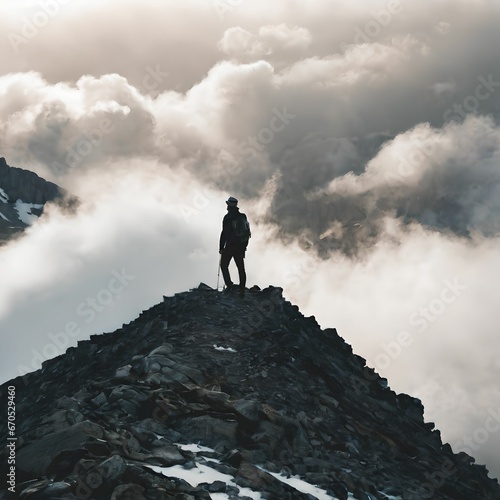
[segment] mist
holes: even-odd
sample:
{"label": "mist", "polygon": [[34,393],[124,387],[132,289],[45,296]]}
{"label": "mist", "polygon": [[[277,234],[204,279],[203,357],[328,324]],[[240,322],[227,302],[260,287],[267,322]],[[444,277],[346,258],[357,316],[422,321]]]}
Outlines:
{"label": "mist", "polygon": [[23,237],[0,249],[0,328],[3,357],[2,380],[26,373],[90,335],[115,330],[166,296],[206,283],[216,287],[219,235],[227,197],[236,195],[253,228],[246,261],[249,284],[283,286],[285,296],[326,327],[333,327],[397,390],[423,399],[426,420],[433,421],[456,452],[464,449],[499,477],[500,404],[496,294],[500,267],[499,246],[500,221],[498,3],[442,0],[438,2],[380,1],[364,6],[345,1],[249,2],[153,1],[65,2],[53,0],[51,9],[32,2],[17,2],[15,8],[0,6],[0,97],[0,153],[10,165],[30,169],[79,197],[81,205],[73,215],[51,205]]}

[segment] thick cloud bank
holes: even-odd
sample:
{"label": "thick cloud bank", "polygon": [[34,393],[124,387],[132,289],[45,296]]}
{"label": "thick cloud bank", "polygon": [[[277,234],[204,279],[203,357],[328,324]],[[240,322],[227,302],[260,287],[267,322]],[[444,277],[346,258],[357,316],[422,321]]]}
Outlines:
{"label": "thick cloud bank", "polygon": [[0,11],[0,139],[0,153],[12,165],[31,169],[83,199],[78,215],[63,214],[55,206],[19,240],[0,250],[0,313],[4,379],[33,368],[91,334],[116,328],[165,295],[194,286],[201,280],[216,286],[218,234],[226,195],[235,195],[252,222],[253,235],[247,261],[250,283],[284,285],[286,296],[326,326],[334,326],[396,389],[422,397],[427,413],[456,450],[465,449],[499,476],[500,407],[496,291],[500,267],[499,66],[499,8],[497,2],[393,0],[362,3],[322,0],[272,3],[259,0],[106,2],[55,0],[37,3],[21,1]]}

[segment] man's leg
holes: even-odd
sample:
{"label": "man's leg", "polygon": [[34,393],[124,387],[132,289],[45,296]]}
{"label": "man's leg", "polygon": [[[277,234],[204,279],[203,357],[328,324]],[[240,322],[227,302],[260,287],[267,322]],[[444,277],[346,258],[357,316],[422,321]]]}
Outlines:
{"label": "man's leg", "polygon": [[234,257],[235,263],[237,267],[239,275],[240,291],[244,291],[246,283],[246,275],[244,263],[244,252],[237,251],[239,252],[235,253],[233,257]]}
{"label": "man's leg", "polygon": [[222,252],[220,265],[223,276],[224,281],[227,288],[230,288],[233,284],[230,277],[229,268],[229,264],[232,257],[232,254],[226,249],[225,248]]}

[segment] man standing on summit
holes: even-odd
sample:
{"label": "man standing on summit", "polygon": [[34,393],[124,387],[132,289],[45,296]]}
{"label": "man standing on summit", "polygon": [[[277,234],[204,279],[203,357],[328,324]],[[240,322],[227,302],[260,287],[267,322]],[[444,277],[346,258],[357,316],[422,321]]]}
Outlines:
{"label": "man standing on summit", "polygon": [[240,212],[238,206],[238,200],[230,196],[226,202],[227,208],[227,213],[224,217],[222,227],[222,231],[220,236],[219,251],[221,255],[220,265],[226,287],[229,292],[233,287],[229,271],[229,263],[233,257],[239,274],[239,286],[240,296],[244,298],[246,281],[246,275],[244,263],[245,254],[249,239],[251,235],[250,228],[246,215]]}

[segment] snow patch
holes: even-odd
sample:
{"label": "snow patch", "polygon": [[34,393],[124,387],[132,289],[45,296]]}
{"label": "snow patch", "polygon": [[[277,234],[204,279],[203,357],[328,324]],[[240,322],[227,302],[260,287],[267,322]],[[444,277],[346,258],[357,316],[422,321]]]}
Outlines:
{"label": "snow patch", "polygon": [[230,347],[225,347],[214,344],[213,346],[215,350],[222,351],[237,352],[237,351]]}
{"label": "snow patch", "polygon": [[5,220],[9,222],[11,221],[1,212],[0,213],[0,217],[1,217]]}
{"label": "snow patch", "polygon": [[145,465],[149,468],[168,477],[173,477],[185,480],[187,482],[192,486],[195,487],[202,483],[207,483],[211,484],[216,481],[222,481],[228,484],[232,481],[233,477],[227,474],[221,473],[210,467],[200,464],[195,464],[195,468],[187,469],[180,465],[176,465],[168,467],[153,466]]}
{"label": "snow patch", "polygon": [[[216,481],[220,481],[224,482],[229,486],[236,488],[241,496],[250,498],[254,500],[262,500],[262,494],[249,488],[237,485],[234,481],[234,476],[220,472],[207,465],[197,462],[193,468],[187,469],[180,465],[165,467],[145,465],[155,472],[160,473],[168,477],[172,477],[184,480],[194,487],[202,483],[206,483],[211,484]],[[312,496],[320,500],[338,500],[338,498],[330,495],[324,490],[305,481],[296,476],[290,477],[286,477],[280,474],[271,472],[263,468],[258,466],[258,468],[298,491]],[[182,450],[186,451],[190,451],[196,454],[205,452],[216,453],[212,448],[207,447],[197,444],[189,444],[173,443]],[[229,496],[225,493],[218,493],[214,492],[209,494],[212,500],[229,500]],[[208,463],[221,463],[217,460],[200,455],[196,460],[206,461]],[[387,498],[391,500],[401,500],[401,498],[389,496],[385,493],[381,493]],[[349,492],[348,500],[355,500],[355,497]],[[232,348],[220,348],[220,349],[227,350]]]}
{"label": "snow patch", "polygon": [[[239,486],[233,481],[234,477],[228,474],[225,474],[205,465],[197,463],[195,467],[190,469],[185,469],[182,465],[177,465],[169,467],[164,467],[145,465],[147,467],[158,473],[160,473],[168,477],[173,477],[184,480],[189,483],[193,488],[202,483],[206,483],[211,484],[216,481],[220,481],[224,482],[228,485],[238,489],[240,495],[248,497],[254,500],[262,500],[261,493],[254,491],[249,488]],[[210,497],[214,500],[230,499],[225,493],[210,493]]]}
{"label": "snow patch", "polygon": [[215,453],[215,450],[212,449],[198,444],[187,444],[173,443],[179,448],[184,451],[189,451],[194,453],[205,452]]}
{"label": "snow patch", "polygon": [[[308,494],[320,500],[338,500],[338,498],[330,495],[324,490],[316,486],[310,484],[296,476],[286,477],[280,474],[271,472],[261,467],[258,468],[271,475],[280,481],[303,493]],[[350,492],[348,498],[350,500],[354,500],[355,498]]]}
{"label": "snow patch", "polygon": [[14,208],[17,212],[20,220],[25,224],[30,225],[38,219],[37,215],[31,213],[31,209],[35,208],[40,209],[43,207],[43,204],[36,204],[26,203],[19,199],[15,202]]}
{"label": "snow patch", "polygon": [[1,187],[0,189],[0,202],[7,203],[9,199],[9,197]]}

